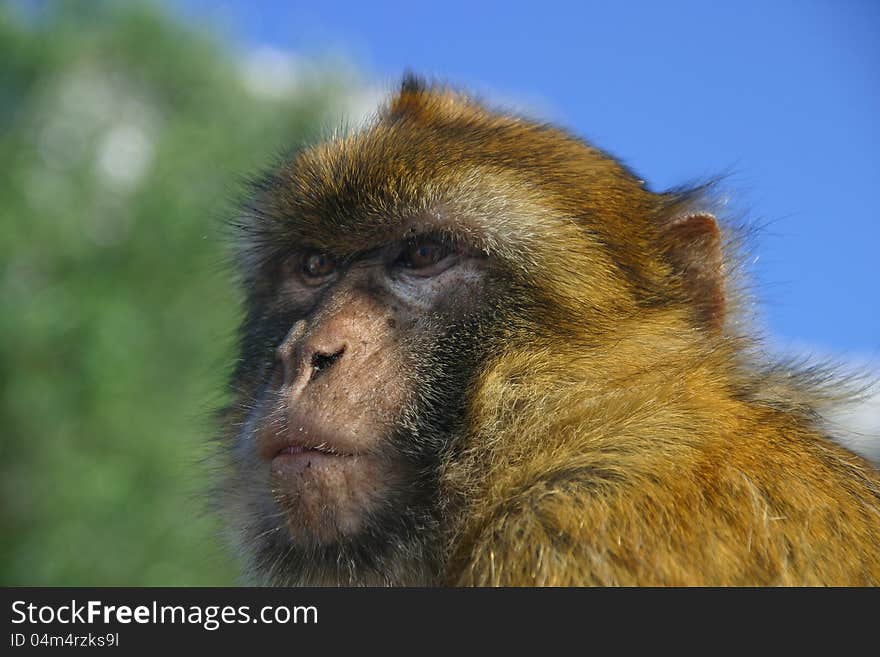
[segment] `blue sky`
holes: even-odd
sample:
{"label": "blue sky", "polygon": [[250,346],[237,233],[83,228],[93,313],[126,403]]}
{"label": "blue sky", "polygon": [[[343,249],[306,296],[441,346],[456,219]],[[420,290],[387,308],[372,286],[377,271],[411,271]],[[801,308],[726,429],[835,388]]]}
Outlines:
{"label": "blue sky", "polygon": [[242,48],[266,45],[303,54],[345,53],[367,79],[390,85],[406,68],[471,88],[493,100],[518,104],[567,127],[624,160],[657,190],[725,173],[734,211],[765,227],[753,247],[753,282],[765,328],[776,345],[809,348],[818,354],[853,355],[880,362],[880,292],[877,285],[880,236],[880,3],[874,0],[829,2],[540,2],[321,2],[168,0],[192,20],[218,25]]}

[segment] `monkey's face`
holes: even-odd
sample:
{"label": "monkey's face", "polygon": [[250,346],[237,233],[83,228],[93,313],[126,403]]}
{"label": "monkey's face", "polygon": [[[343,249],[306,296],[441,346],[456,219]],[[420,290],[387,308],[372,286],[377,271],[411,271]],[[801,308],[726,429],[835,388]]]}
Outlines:
{"label": "monkey's face", "polygon": [[412,525],[429,523],[437,461],[452,437],[474,355],[465,349],[480,329],[486,278],[485,260],[481,255],[433,234],[392,241],[360,253],[337,255],[323,249],[294,248],[271,267],[270,290],[249,322],[249,341],[261,345],[260,366],[252,378],[252,401],[238,437],[239,478],[247,483],[251,508],[258,507],[261,520],[252,527],[252,534],[264,534],[263,549],[308,550],[354,549],[378,535],[412,534]]}

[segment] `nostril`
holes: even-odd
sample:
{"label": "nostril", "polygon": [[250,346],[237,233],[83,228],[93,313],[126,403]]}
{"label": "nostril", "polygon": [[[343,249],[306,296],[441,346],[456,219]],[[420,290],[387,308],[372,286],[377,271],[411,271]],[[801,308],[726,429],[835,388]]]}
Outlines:
{"label": "nostril", "polygon": [[320,352],[316,352],[311,359],[311,374],[310,381],[315,379],[319,374],[328,369],[343,355],[345,348],[343,347],[334,353],[330,354]]}

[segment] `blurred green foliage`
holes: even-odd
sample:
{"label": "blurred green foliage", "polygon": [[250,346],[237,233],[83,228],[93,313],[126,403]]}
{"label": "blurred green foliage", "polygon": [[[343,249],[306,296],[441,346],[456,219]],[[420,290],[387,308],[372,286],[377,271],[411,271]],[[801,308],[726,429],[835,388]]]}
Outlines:
{"label": "blurred green foliage", "polygon": [[207,441],[212,431],[212,412],[223,402],[223,383],[231,358],[238,302],[221,221],[232,213],[241,175],[253,173],[270,162],[281,147],[308,137],[328,121],[326,113],[341,89],[322,75],[274,86],[271,80],[253,78],[267,73],[204,32],[169,18],[156,4],[53,1],[34,8],[15,4],[0,13],[0,327],[0,585],[234,585],[238,569],[221,540],[222,522],[205,511]]}

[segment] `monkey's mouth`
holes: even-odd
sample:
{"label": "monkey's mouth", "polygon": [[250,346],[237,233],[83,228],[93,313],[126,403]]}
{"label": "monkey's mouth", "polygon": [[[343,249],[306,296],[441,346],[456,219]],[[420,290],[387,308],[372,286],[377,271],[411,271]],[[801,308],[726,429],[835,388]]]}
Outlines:
{"label": "monkey's mouth", "polygon": [[258,434],[256,444],[258,455],[267,462],[274,461],[278,459],[288,460],[311,456],[320,457],[347,457],[358,456],[351,441],[346,441],[343,437],[338,438],[308,425],[303,424],[303,428],[296,431],[287,430],[279,431],[266,431]]}
{"label": "monkey's mouth", "polygon": [[274,458],[289,456],[299,456],[322,455],[342,457],[348,457],[355,456],[355,454],[344,453],[326,445],[309,446],[301,444],[290,444],[281,448],[275,453]]}
{"label": "monkey's mouth", "polygon": [[290,454],[298,454],[302,453],[306,451],[310,451],[310,449],[304,446],[300,445],[290,445],[281,449],[277,452],[276,457],[281,455]]}

